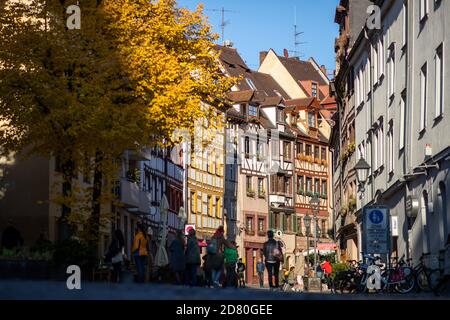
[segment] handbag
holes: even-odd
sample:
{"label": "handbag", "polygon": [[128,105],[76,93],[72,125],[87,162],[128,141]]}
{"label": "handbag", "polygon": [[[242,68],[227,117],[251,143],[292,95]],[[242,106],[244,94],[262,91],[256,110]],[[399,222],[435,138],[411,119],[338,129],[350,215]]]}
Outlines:
{"label": "handbag", "polygon": [[115,255],[115,256],[111,258],[111,262],[114,264],[118,263],[123,262],[123,257],[122,252],[119,252],[119,253]]}

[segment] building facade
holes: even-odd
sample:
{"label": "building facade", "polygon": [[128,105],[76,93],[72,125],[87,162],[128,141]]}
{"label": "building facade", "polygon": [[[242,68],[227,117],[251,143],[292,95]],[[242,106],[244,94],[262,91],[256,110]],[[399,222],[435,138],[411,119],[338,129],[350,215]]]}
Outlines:
{"label": "building facade", "polygon": [[358,214],[364,205],[382,205],[390,208],[391,222],[391,255],[412,257],[416,262],[423,253],[438,254],[444,247],[449,234],[448,191],[448,169],[449,141],[445,137],[446,128],[449,124],[446,116],[446,96],[449,72],[446,67],[448,37],[442,27],[450,13],[450,3],[443,1],[420,0],[416,1],[400,1],[371,1],[381,8],[381,28],[365,28],[359,35],[348,57],[349,68],[354,70],[353,79],[347,80],[347,87],[354,87],[355,113],[355,139],[357,158],[364,158],[371,167],[364,194],[360,193],[357,199]]}

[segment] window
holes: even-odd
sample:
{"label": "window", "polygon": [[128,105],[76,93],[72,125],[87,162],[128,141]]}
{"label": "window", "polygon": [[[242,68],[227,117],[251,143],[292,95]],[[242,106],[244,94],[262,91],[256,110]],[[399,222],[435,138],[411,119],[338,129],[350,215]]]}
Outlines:
{"label": "window", "polygon": [[257,89],[252,80],[248,78],[245,78],[245,79],[247,83],[251,89],[256,91]]}
{"label": "window", "polygon": [[314,182],[314,192],[316,193],[320,193],[320,181],[319,179],[315,179]]}
{"label": "window", "polygon": [[312,178],[308,177],[306,179],[306,191],[311,192],[312,192]]}
{"label": "window", "polygon": [[418,0],[420,1],[419,8],[419,13],[420,21],[422,22],[428,15],[429,11],[428,0]]}
{"label": "window", "polygon": [[320,156],[320,150],[319,146],[315,146],[314,149],[314,156],[315,158],[319,158]]}
{"label": "window", "polygon": [[327,233],[326,226],[326,220],[321,220],[321,224],[322,238],[326,238],[325,237]]}
{"label": "window", "polygon": [[212,197],[208,195],[207,198],[207,215],[210,216],[212,215],[212,205],[213,207],[212,201]]}
{"label": "window", "polygon": [[440,182],[439,184],[438,193],[438,209],[440,212],[442,216],[441,215],[442,222],[438,225],[440,225],[440,241],[442,247],[446,242],[449,233],[447,215],[448,215],[447,206],[447,201],[446,186],[444,182]]}
{"label": "window", "polygon": [[196,213],[197,211],[197,197],[195,192],[192,192],[191,195],[191,211],[192,213]]}
{"label": "window", "polygon": [[246,176],[246,184],[247,192],[253,192],[252,179],[252,177],[250,176]]}
{"label": "window", "polygon": [[393,132],[394,130],[392,122],[388,134],[388,171],[389,173],[393,173],[394,169],[394,137]]}
{"label": "window", "polygon": [[297,193],[300,194],[304,191],[304,176],[297,176]]}
{"label": "window", "polygon": [[258,108],[257,106],[249,105],[249,109],[248,114],[249,117],[257,117],[258,115]]}
{"label": "window", "polygon": [[259,196],[265,195],[264,194],[264,179],[262,178],[258,178],[258,192]]}
{"label": "window", "polygon": [[373,46],[373,59],[372,57],[373,65],[373,81],[375,84],[378,80],[379,73],[378,72],[379,61],[378,54],[378,43],[376,42]]}
{"label": "window", "polygon": [[221,218],[221,202],[219,197],[216,197],[216,216],[217,218]]}
{"label": "window", "polygon": [[326,161],[327,159],[326,153],[326,149],[327,148],[323,147],[321,149],[321,159]]}
{"label": "window", "polygon": [[311,127],[315,128],[316,126],[316,116],[315,112],[309,112],[308,115],[308,123],[309,127]]}
{"label": "window", "polygon": [[317,83],[314,83],[313,81],[312,86],[312,97],[317,97]]}
{"label": "window", "polygon": [[250,156],[250,138],[247,136],[245,136],[244,148],[245,150],[244,149],[245,154],[245,158],[249,158]]}
{"label": "window", "polygon": [[403,21],[402,43],[402,47],[403,47],[407,44],[408,30],[408,13],[407,11],[408,9],[406,0],[403,5],[403,13],[402,17]]}
{"label": "window", "polygon": [[379,156],[378,143],[379,133],[378,129],[374,132],[373,137],[374,155],[373,154],[374,159],[375,169],[379,168],[378,167],[378,160]]}
{"label": "window", "polygon": [[425,65],[421,68],[420,79],[420,131],[422,131],[426,128],[427,116],[427,65],[425,62]]}
{"label": "window", "polygon": [[297,142],[297,153],[299,154],[303,154],[304,152],[303,142]]}
{"label": "window", "polygon": [[378,131],[378,143],[379,155],[378,160],[379,160],[377,168],[378,168],[384,165],[384,146],[385,148],[384,141],[384,132],[383,119],[381,119],[379,124]]}
{"label": "window", "polygon": [[327,195],[327,180],[325,179],[323,179],[321,183],[321,194],[323,195]]}
{"label": "window", "polygon": [[443,46],[442,44],[437,48],[435,58],[436,84],[435,82],[436,88],[436,94],[435,117],[440,117],[443,113],[443,102],[444,86],[443,88],[444,80],[444,73],[443,50]]}
{"label": "window", "polygon": [[252,233],[254,231],[253,218],[254,217],[247,216],[246,219],[246,231],[250,233]]}
{"label": "window", "polygon": [[287,177],[284,177],[284,193],[289,194],[291,193],[291,178]]}
{"label": "window", "polygon": [[263,218],[258,218],[258,232],[262,233],[263,231],[264,233],[265,229],[264,225],[265,219]]}
{"label": "window", "polygon": [[405,144],[405,117],[406,97],[406,91],[404,91],[401,98],[400,105],[400,114],[399,139],[399,149],[401,150],[404,148]]}
{"label": "window", "polygon": [[396,75],[395,70],[395,45],[392,45],[389,51],[388,70],[389,74],[388,85],[388,97],[390,98],[394,95],[395,91],[395,77]]}
{"label": "window", "polygon": [[283,142],[283,148],[284,160],[288,160],[291,159],[291,146],[290,142],[285,142],[287,141]]}
{"label": "window", "polygon": [[306,155],[308,156],[312,156],[312,146],[308,144],[306,144]]}
{"label": "window", "polygon": [[378,67],[379,75],[378,75],[380,79],[384,74],[385,64],[385,58],[384,43],[384,39],[381,35],[378,44],[378,61],[379,65]]}
{"label": "window", "polygon": [[285,121],[284,115],[284,111],[281,109],[277,109],[277,122],[279,122],[284,123]]}

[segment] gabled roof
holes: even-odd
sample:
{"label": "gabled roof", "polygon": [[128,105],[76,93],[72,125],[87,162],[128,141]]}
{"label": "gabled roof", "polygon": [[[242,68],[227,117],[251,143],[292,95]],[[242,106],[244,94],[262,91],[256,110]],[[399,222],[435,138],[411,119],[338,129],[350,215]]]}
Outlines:
{"label": "gabled roof", "polygon": [[294,107],[296,111],[297,110],[302,110],[310,108],[320,108],[320,104],[318,100],[314,97],[309,97],[311,98],[304,98],[289,100],[286,101],[286,105],[289,107]]}
{"label": "gabled roof", "polygon": [[253,97],[255,92],[252,90],[246,90],[242,91],[235,91],[227,92],[227,94],[226,95],[229,100],[234,103],[238,103],[249,102]]}
{"label": "gabled roof", "polygon": [[312,62],[307,61],[303,61],[296,58],[289,58],[278,56],[280,61],[286,69],[296,81],[314,81],[321,85],[327,85],[326,81],[322,77],[313,65]]}
{"label": "gabled roof", "polygon": [[321,105],[336,104],[336,100],[335,97],[328,96],[320,102]]}
{"label": "gabled roof", "polygon": [[290,98],[287,94],[277,82],[273,78],[271,75],[251,70],[245,63],[235,48],[226,47],[217,45],[216,50],[220,51],[219,59],[227,74],[233,77],[242,77],[242,80],[236,85],[240,91],[251,90],[255,90],[255,89],[250,86],[246,79],[249,79],[253,84],[256,90],[268,97],[275,96],[281,96],[284,98]]}

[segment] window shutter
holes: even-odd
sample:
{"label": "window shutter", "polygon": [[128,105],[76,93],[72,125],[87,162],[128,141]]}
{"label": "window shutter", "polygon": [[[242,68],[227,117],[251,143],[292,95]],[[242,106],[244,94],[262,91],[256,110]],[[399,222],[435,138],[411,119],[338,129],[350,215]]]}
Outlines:
{"label": "window shutter", "polygon": [[294,233],[298,233],[298,231],[297,218],[295,214],[292,214],[292,224]]}
{"label": "window shutter", "polygon": [[273,229],[273,223],[274,225],[273,216],[273,212],[270,212],[269,215],[269,229]]}

